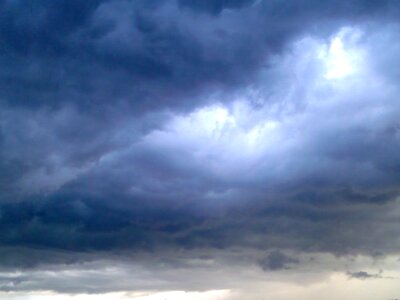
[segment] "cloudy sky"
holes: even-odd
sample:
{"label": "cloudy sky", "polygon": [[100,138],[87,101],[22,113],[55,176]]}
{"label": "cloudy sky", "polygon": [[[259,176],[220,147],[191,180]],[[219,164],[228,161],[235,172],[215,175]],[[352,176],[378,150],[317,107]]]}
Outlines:
{"label": "cloudy sky", "polygon": [[23,300],[89,300],[93,299],[188,300],[388,300],[400,298],[400,4],[395,0],[77,0],[0,0],[0,299]]}

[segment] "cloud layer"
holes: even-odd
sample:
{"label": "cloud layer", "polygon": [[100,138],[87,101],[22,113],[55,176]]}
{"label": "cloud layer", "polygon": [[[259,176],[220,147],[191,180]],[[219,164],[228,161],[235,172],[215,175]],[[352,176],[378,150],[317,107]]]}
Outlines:
{"label": "cloud layer", "polygon": [[[179,289],[229,290],[229,278],[218,285],[213,284],[216,274],[249,269],[259,278],[269,273],[292,273],[309,265],[316,272],[332,271],[329,254],[350,260],[360,256],[378,258],[391,257],[399,252],[399,167],[400,133],[398,96],[400,33],[398,21],[400,6],[396,1],[340,1],[336,3],[315,1],[265,1],[229,0],[197,1],[37,1],[33,3],[0,0],[0,245],[1,258],[0,291],[52,290],[64,292],[102,292],[127,290],[129,285],[136,290]],[[136,272],[155,281],[151,286],[139,278],[110,286],[100,272],[118,261],[129,266],[115,271],[119,279]],[[352,279],[385,279],[378,270],[366,271],[371,265],[369,261],[352,270],[345,263],[338,269]],[[65,286],[48,274],[54,268],[59,268]],[[74,278],[81,278],[86,285],[78,289]],[[85,263],[95,270],[84,273]],[[249,276],[243,282],[252,282]]]}

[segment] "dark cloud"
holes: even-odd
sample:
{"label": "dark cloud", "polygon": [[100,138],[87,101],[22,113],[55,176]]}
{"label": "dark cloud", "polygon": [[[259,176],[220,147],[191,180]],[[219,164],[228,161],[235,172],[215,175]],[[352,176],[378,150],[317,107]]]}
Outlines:
{"label": "dark cloud", "polygon": [[179,0],[179,5],[183,7],[188,7],[196,10],[208,12],[213,14],[217,14],[221,13],[225,9],[239,9],[251,4],[255,2],[254,0],[224,0],[210,1],[204,2],[206,1],[192,0]]}
{"label": "dark cloud", "polygon": [[[328,253],[336,255],[391,255],[399,250],[398,236],[399,150],[398,94],[399,5],[397,1],[373,1],[359,0],[331,2],[311,1],[185,0],[117,1],[7,1],[0,2],[0,267],[6,269],[38,270],[52,266],[67,266],[120,256],[127,261],[145,261],[151,269],[163,264],[173,268],[189,269],[193,260],[214,266],[214,254],[221,250],[232,256],[239,248],[248,266],[259,265],[264,271],[291,270],[303,261],[296,258],[305,253]],[[0,289],[12,291],[16,286],[30,287],[29,278],[0,274]],[[362,271],[349,273],[349,277],[363,279],[381,277]],[[329,69],[350,72],[346,78],[329,78]],[[222,262],[235,265],[241,259],[231,259]],[[268,255],[252,257],[254,250]],[[177,258],[181,252],[189,253],[185,259]],[[55,290],[62,289],[57,281]]]}
{"label": "dark cloud", "polygon": [[[337,19],[347,23],[354,18],[365,17],[388,18],[399,10],[393,1],[355,1],[339,3],[334,5],[312,1],[298,1],[289,5],[276,1],[259,3],[249,7],[253,1],[210,1],[143,1],[64,1],[58,2],[38,1],[28,4],[18,1],[3,1],[0,31],[2,42],[2,71],[0,78],[2,101],[10,105],[58,107],[70,102],[100,110],[105,106],[133,106],[132,112],[140,113],[144,110],[166,108],[192,108],[204,102],[207,94],[218,89],[233,89],[250,81],[269,55],[282,49],[286,42],[299,34],[304,34],[308,27],[321,23],[320,29],[324,28],[323,24]],[[218,13],[224,8],[236,8],[232,13],[212,17],[199,15],[193,18],[192,13],[178,7],[186,7]]]}
{"label": "dark cloud", "polygon": [[382,278],[381,273],[377,274],[371,274],[367,272],[363,271],[359,271],[357,272],[348,272],[347,275],[351,278],[359,279],[362,280],[374,278]]}
{"label": "dark cloud", "polygon": [[[259,43],[252,34],[249,26],[242,28],[239,32],[235,32],[235,28],[224,27],[230,23],[232,18],[209,20],[210,26],[203,27],[200,20],[193,20],[188,13],[179,10],[174,1],[113,1],[89,1],[81,5],[77,2],[48,3],[44,0],[27,5],[21,2],[7,2],[3,3],[1,31],[4,46],[2,58],[4,69],[1,75],[2,100],[11,105],[58,107],[66,103],[98,107],[120,105],[133,107],[132,112],[140,113],[144,110],[167,107],[194,106],[183,101],[182,97],[196,99],[196,91],[241,82],[240,74],[254,67],[263,54],[254,52],[243,40],[247,40],[255,46]],[[226,56],[223,52],[229,49],[230,55]]]}
{"label": "dark cloud", "polygon": [[268,271],[275,271],[279,270],[290,269],[291,265],[299,263],[300,262],[296,259],[291,257],[283,253],[278,251],[274,251],[266,256],[264,259],[259,262],[260,265],[263,270]]}

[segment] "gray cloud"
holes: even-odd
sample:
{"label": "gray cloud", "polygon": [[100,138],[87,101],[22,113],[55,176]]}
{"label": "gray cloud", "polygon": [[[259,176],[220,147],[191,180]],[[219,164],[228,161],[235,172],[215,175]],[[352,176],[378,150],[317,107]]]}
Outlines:
{"label": "gray cloud", "polygon": [[274,251],[269,254],[262,260],[259,263],[263,270],[268,271],[270,270],[273,271],[285,269],[290,269],[290,265],[296,264],[300,262],[296,259],[291,257],[283,253],[278,251]]}
{"label": "gray cloud", "polygon": [[381,272],[377,274],[371,274],[367,272],[363,271],[360,271],[356,272],[348,272],[347,275],[351,278],[359,279],[362,280],[374,278],[382,278],[381,273]]}
{"label": "gray cloud", "polygon": [[[155,270],[161,256],[175,267],[190,265],[190,258],[176,258],[178,251],[184,251],[211,264],[217,251],[233,254],[238,248],[248,256],[255,250],[269,255],[244,260],[250,266],[257,264],[264,270],[288,270],[301,263],[296,257],[304,253],[330,253],[336,255],[389,255],[398,252],[399,200],[399,115],[398,94],[399,6],[396,1],[350,1],[334,3],[315,1],[298,1],[291,3],[276,1],[117,1],[38,1],[29,4],[19,1],[0,1],[0,253],[0,266],[6,270],[32,270],[112,259],[117,252],[125,259],[135,261],[145,253],[146,268]],[[347,78],[327,79],[327,68],[340,64],[340,58],[329,63],[332,43],[339,35],[354,64],[352,72]],[[0,277],[1,289],[10,291],[20,285],[39,290],[41,280],[30,286],[25,276],[12,277]],[[354,278],[367,279],[376,275],[361,271],[347,274]],[[217,258],[217,268],[234,261]],[[62,289],[57,281],[55,290]]]}

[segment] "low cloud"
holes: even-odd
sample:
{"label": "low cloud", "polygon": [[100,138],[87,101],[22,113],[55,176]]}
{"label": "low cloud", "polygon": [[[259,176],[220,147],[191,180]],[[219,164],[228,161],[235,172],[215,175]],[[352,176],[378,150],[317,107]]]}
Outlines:
{"label": "low cloud", "polygon": [[348,272],[347,275],[351,278],[359,279],[361,280],[370,279],[374,279],[383,278],[381,274],[382,272],[377,273],[379,274],[373,274],[363,271],[359,271],[357,272]]}
{"label": "low cloud", "polygon": [[298,260],[278,251],[274,251],[266,256],[265,258],[259,261],[259,263],[261,267],[264,271],[271,271],[284,270],[291,269],[291,265],[292,266],[299,263],[299,260]]}

